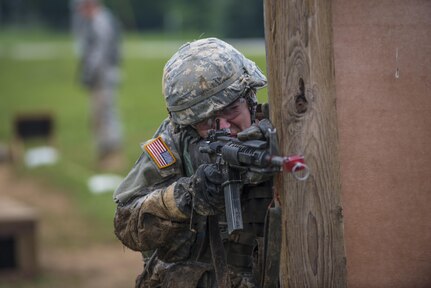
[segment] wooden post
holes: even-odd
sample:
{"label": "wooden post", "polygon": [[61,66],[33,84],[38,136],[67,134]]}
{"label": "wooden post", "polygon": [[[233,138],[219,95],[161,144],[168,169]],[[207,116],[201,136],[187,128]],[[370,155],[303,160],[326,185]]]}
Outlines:
{"label": "wooden post", "polygon": [[38,271],[37,248],[37,231],[38,215],[35,210],[11,199],[4,197],[0,199],[0,278],[4,277],[25,276],[31,277],[36,275]]}
{"label": "wooden post", "polygon": [[277,129],[280,151],[284,155],[303,154],[311,171],[310,177],[304,183],[294,179],[291,174],[285,173],[275,180],[275,189],[280,195],[280,204],[282,208],[282,242],[280,279],[282,287],[346,287],[346,262],[343,237],[343,218],[340,197],[340,186],[336,105],[332,35],[331,0],[265,0],[264,5],[268,74],[269,84],[268,88],[271,119]]}

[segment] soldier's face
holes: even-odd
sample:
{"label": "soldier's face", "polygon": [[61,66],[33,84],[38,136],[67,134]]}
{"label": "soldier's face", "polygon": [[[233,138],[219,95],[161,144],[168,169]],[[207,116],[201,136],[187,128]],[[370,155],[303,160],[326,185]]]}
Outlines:
{"label": "soldier's face", "polygon": [[[200,122],[194,125],[193,126],[201,137],[206,138],[208,134],[208,130],[213,129],[219,128],[220,129],[229,128],[231,132],[231,136],[236,137],[237,133],[251,126],[251,117],[246,100],[243,98],[238,99],[238,100],[226,107],[222,110],[217,112],[215,116]],[[219,127],[216,127],[218,122]]]}
{"label": "soldier's face", "polygon": [[90,2],[84,2],[78,7],[79,11],[85,18],[90,19],[91,19],[94,14],[96,10],[96,5]]}

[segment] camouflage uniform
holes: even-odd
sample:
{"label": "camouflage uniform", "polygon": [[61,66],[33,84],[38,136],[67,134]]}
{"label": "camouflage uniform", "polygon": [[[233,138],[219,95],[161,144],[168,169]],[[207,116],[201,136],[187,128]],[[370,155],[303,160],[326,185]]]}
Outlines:
{"label": "camouflage uniform", "polygon": [[110,153],[120,149],[122,144],[122,132],[116,109],[116,95],[119,82],[120,48],[121,40],[119,24],[109,10],[102,6],[97,6],[99,7],[95,14],[91,19],[87,19],[78,13],[78,7],[88,1],[93,1],[95,4],[100,5],[97,0],[72,0],[72,7],[74,12],[72,18],[72,26],[76,39],[77,51],[80,57],[80,79],[83,86],[90,90],[91,96],[91,119],[93,131],[96,137],[96,144],[100,159]]}
{"label": "camouflage uniform", "polygon": [[[196,213],[199,208],[193,197],[193,186],[190,179],[201,164],[212,162],[208,155],[198,152],[203,140],[190,125],[211,116],[216,111],[222,109],[244,95],[245,91],[257,89],[266,85],[266,79],[257,66],[228,44],[215,38],[208,38],[186,44],[169,60],[164,69],[163,83],[164,93],[170,115],[160,126],[153,138],[142,145],[144,151],[132,169],[114,194],[114,199],[118,205],[114,221],[116,236],[130,249],[143,252],[145,259],[144,272],[137,278],[136,287],[216,287],[210,248],[208,242],[207,217]],[[227,235],[224,218],[220,219],[219,227],[227,257],[231,282],[230,287],[259,287],[253,274],[258,273],[257,256],[263,233],[263,224],[267,208],[273,197],[267,181],[249,179],[243,190],[241,198],[244,218],[244,230]]]}

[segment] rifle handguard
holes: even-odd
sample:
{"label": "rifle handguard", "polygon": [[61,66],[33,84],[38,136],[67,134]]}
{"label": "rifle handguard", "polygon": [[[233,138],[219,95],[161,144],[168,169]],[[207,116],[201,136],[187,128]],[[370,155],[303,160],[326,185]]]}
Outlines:
{"label": "rifle handguard", "polygon": [[[234,231],[243,229],[240,195],[240,190],[242,189],[240,171],[250,171],[265,174],[271,174],[283,171],[292,173],[293,177],[300,181],[306,180],[309,176],[309,169],[305,163],[303,155],[294,155],[285,157],[272,154],[277,153],[270,143],[268,145],[267,141],[257,140],[241,141],[236,138],[230,136],[230,131],[226,129],[219,130],[210,130],[208,133],[207,144],[199,149],[202,153],[214,154],[218,155],[217,162],[223,164],[224,169],[227,181],[222,184],[225,198],[226,217],[228,224],[228,233],[230,234]],[[270,139],[275,137],[275,129],[269,129],[268,132]]]}

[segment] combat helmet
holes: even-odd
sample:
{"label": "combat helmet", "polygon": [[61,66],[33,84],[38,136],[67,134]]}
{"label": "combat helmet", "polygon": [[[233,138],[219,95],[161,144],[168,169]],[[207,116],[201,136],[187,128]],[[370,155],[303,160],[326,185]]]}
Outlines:
{"label": "combat helmet", "polygon": [[255,93],[249,93],[250,89],[254,91],[265,86],[267,82],[266,78],[254,62],[248,59],[241,53],[229,44],[217,38],[207,38],[184,44],[171,58],[164,67],[162,88],[171,121],[181,127],[194,124],[213,116],[218,111],[229,105],[240,97],[245,97],[247,93],[256,100]]}

